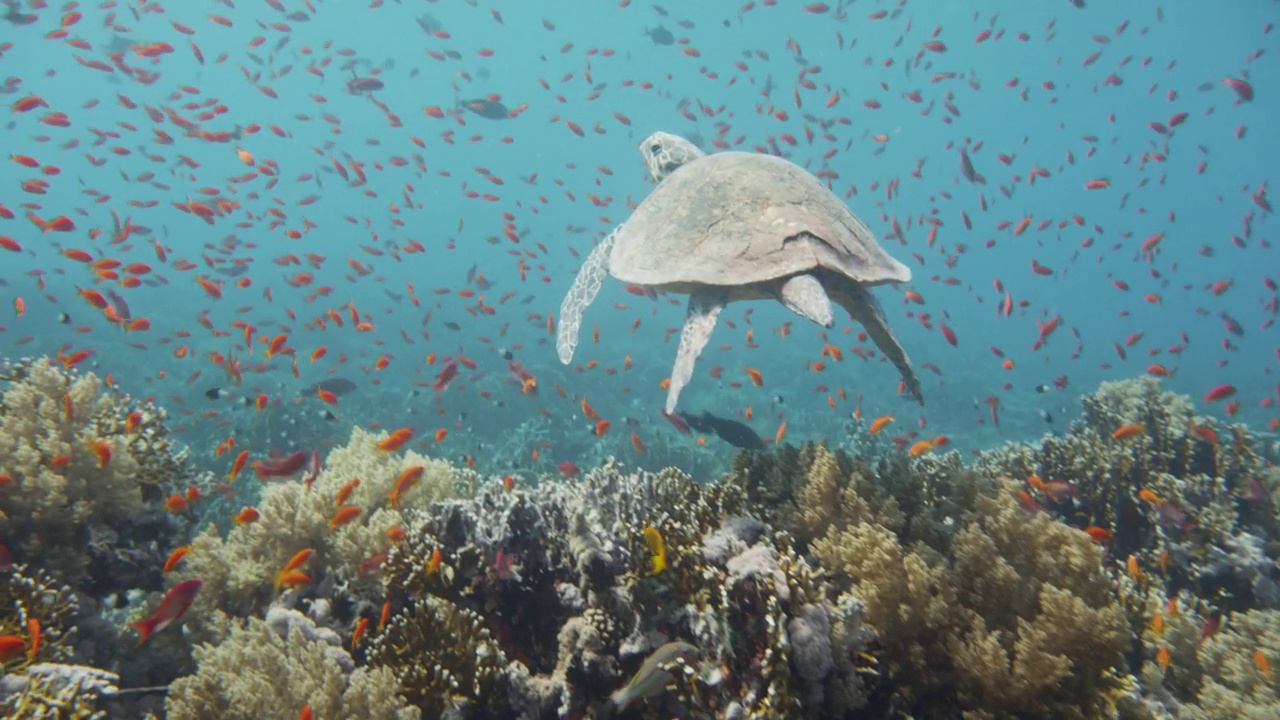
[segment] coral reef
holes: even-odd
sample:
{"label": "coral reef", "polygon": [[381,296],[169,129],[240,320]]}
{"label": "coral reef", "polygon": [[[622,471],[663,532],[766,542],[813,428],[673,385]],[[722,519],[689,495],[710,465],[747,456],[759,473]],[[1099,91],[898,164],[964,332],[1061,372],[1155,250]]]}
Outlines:
{"label": "coral reef", "polygon": [[[274,594],[273,577],[297,552],[310,548],[315,552],[307,566],[312,585],[331,575],[334,580],[376,583],[376,569],[392,542],[388,537],[388,529],[406,526],[405,512],[463,494],[476,484],[475,474],[413,452],[391,453],[378,450],[376,444],[385,437],[355,427],[348,444],[329,453],[322,470],[310,488],[301,482],[280,482],[267,485],[257,507],[260,517],[255,523],[232,527],[225,537],[210,524],[195,539],[177,579],[199,577],[205,582],[192,613],[199,618],[216,607],[239,617],[261,612]],[[425,468],[421,478],[403,497],[399,509],[390,505],[387,496],[400,472],[415,465]],[[336,528],[329,527],[337,507],[335,501],[343,487],[358,479],[343,504],[362,509],[356,520]]]}
{"label": "coral reef", "polygon": [[108,716],[101,701],[117,691],[118,677],[112,673],[92,667],[51,663],[42,663],[28,667],[22,675],[7,675],[0,679],[0,710],[5,718],[23,719],[100,720]]}
{"label": "coral reef", "polygon": [[9,382],[0,399],[0,540],[12,549],[17,560],[38,566],[75,587],[86,587],[95,596],[144,585],[147,579],[158,584],[160,559],[147,549],[154,543],[166,545],[175,530],[161,507],[166,487],[188,480],[184,453],[170,442],[161,410],[146,404],[134,405],[128,396],[118,396],[93,373],[77,374],[43,358],[31,362],[7,365],[0,375]]}
{"label": "coral reef", "polygon": [[[414,535],[393,550],[384,573],[393,606],[424,612],[416,597],[426,594],[465,609],[495,629],[491,636],[476,622],[454,624],[460,637],[497,649],[481,653],[493,661],[484,675],[504,692],[477,693],[471,670],[461,688],[474,710],[536,718],[585,712],[606,702],[610,690],[621,688],[648,652],[676,638],[698,646],[702,657],[694,679],[682,683],[675,694],[650,702],[668,702],[705,716],[776,717],[844,711],[864,701],[855,657],[867,638],[860,628],[861,605],[851,598],[837,600],[785,536],[739,515],[746,501],[741,488],[727,481],[703,487],[679,471],[627,473],[613,461],[588,473],[579,483],[547,483],[531,491],[505,492],[490,484],[471,499],[442,504],[414,524]],[[371,651],[371,657],[395,666],[402,679],[426,677],[436,642],[421,634],[412,646],[420,650]],[[641,529],[656,527],[664,540],[666,566],[655,573]],[[501,677],[492,676],[503,656],[511,659]],[[439,707],[439,699],[418,706],[428,712]],[[471,618],[450,607],[447,615]]]}
{"label": "coral reef", "polygon": [[[76,630],[76,624],[80,611],[79,602],[73,590],[58,583],[39,571],[19,565],[6,572],[0,572],[0,635],[18,636],[26,640],[28,651],[6,658],[0,657],[0,671],[11,673],[37,661],[69,661],[73,653],[70,637]],[[33,630],[39,633],[39,648],[33,655],[30,651]]]}
{"label": "coral reef", "polygon": [[[1280,660],[1280,470],[1267,466],[1276,449],[1246,429],[1195,415],[1193,404],[1149,379],[1103,384],[1064,434],[986,452],[969,466],[956,451],[912,457],[853,422],[847,444],[858,456],[811,443],[740,454],[723,477],[703,484],[673,467],[654,473],[625,467],[611,458],[574,481],[546,476],[509,485],[416,453],[379,450],[386,434],[357,429],[310,480],[244,481],[258,519],[232,525],[220,510],[190,542],[192,550],[162,584],[158,555],[185,542],[191,521],[160,510],[165,495],[193,482],[184,454],[169,441],[159,409],[135,406],[97,380],[42,360],[7,367],[0,405],[0,541],[14,545],[20,564],[0,569],[0,635],[6,638],[0,708],[7,716],[94,718],[155,710],[164,686],[166,718],[295,718],[308,705],[314,718],[548,718],[558,717],[841,718],[1269,718],[1280,714],[1280,689],[1269,663]],[[204,582],[179,630],[162,631],[134,654],[121,653],[122,625],[155,611],[161,586],[193,577]],[[646,456],[618,435],[583,453],[621,452],[646,462],[677,454],[674,446]],[[537,436],[546,427],[530,421],[519,432]]]}
{"label": "coral reef", "polygon": [[741,457],[735,468],[762,514],[807,540],[812,557],[838,588],[865,604],[865,624],[876,635],[876,653],[891,687],[885,706],[935,716],[950,706],[962,709],[967,717],[1053,716],[1086,718],[1105,704],[1113,670],[1119,667],[1128,642],[1124,613],[1111,595],[1101,549],[1085,534],[1041,513],[1030,513],[1017,506],[1016,484],[995,482],[964,470],[955,453],[909,460],[883,459],[872,466],[814,444],[763,457]]}
{"label": "coral reef", "polygon": [[356,668],[353,659],[343,650],[337,634],[320,627],[296,611],[273,608],[264,620],[253,618],[234,623],[220,643],[199,645],[194,651],[198,672],[172,682],[165,709],[168,720],[205,720],[212,717],[224,720],[296,720],[304,706],[310,706],[315,718],[361,718],[367,720],[416,720],[421,715],[398,695],[395,677],[386,669]]}
{"label": "coral reef", "polygon": [[[1159,565],[1162,551],[1171,554],[1170,591],[1189,588],[1202,597],[1221,597],[1222,608],[1244,610],[1260,602],[1280,603],[1274,562],[1255,563],[1237,552],[1238,563],[1222,555],[1222,549],[1253,542],[1239,535],[1249,531],[1263,544],[1280,542],[1280,531],[1275,523],[1276,505],[1269,495],[1266,463],[1258,449],[1263,444],[1242,425],[1229,425],[1197,415],[1189,398],[1161,390],[1157,379],[1146,377],[1102,384],[1096,392],[1083,398],[1084,414],[1063,436],[1045,435],[1037,444],[1009,445],[985,454],[974,464],[975,471],[992,476],[1007,475],[1023,481],[1033,474],[1044,481],[1067,482],[1065,492],[1040,494],[1036,500],[1079,526],[1101,526],[1112,535],[1108,546],[1116,557],[1134,556],[1146,567]],[[1126,425],[1141,426],[1142,432],[1128,439],[1114,439],[1111,433]]]}

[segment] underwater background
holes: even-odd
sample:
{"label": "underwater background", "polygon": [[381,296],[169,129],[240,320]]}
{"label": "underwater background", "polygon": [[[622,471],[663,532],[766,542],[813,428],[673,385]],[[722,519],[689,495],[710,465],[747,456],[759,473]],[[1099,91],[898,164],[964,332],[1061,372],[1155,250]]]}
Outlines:
{"label": "underwater background", "polygon": [[[87,3],[4,0],[0,26],[3,141],[0,186],[0,712],[4,717],[331,718],[1027,718],[1280,718],[1280,523],[1277,255],[1269,238],[1269,177],[1279,153],[1274,3],[933,2],[564,2],[231,0]],[[655,190],[641,148],[659,130],[683,137],[706,152],[769,153],[802,166],[860,218],[913,279],[870,289],[922,381],[922,405],[904,395],[899,372],[841,307],[825,329],[766,299],[727,306],[672,415],[662,412],[686,310],[683,292],[607,279],[584,319],[572,362],[556,358],[563,300],[593,249]]]}

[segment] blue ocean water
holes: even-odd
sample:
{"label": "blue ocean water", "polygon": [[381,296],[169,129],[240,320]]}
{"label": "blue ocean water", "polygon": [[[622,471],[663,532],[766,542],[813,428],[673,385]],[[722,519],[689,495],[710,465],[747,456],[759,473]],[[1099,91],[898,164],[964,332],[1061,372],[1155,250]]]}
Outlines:
{"label": "blue ocean water", "polygon": [[[773,302],[731,303],[681,400],[681,409],[743,420],[764,438],[840,440],[850,417],[893,415],[900,442],[943,435],[969,450],[1061,429],[1097,382],[1143,374],[1153,362],[1171,371],[1166,386],[1198,398],[1220,383],[1237,387],[1238,418],[1260,429],[1276,418],[1274,253],[1268,241],[1268,180],[1276,153],[1272,3],[1070,3],[829,3],[314,3],[200,3],[43,7],[15,4],[34,21],[0,24],[7,104],[40,98],[35,109],[5,113],[5,150],[38,163],[0,162],[0,202],[15,216],[0,227],[22,250],[2,252],[5,355],[93,353],[82,365],[112,376],[122,390],[167,407],[199,461],[226,472],[211,450],[229,434],[258,454],[341,445],[350,426],[414,427],[421,447],[488,472],[554,472],[562,461],[586,466],[612,453],[645,467],[682,459],[711,474],[733,448],[680,435],[659,413],[684,311],[683,295],[635,296],[611,279],[588,312],[573,366],[558,363],[548,325],[587,252],[652,190],[635,146],[654,130],[678,133],[714,150],[771,151],[819,173],[915,275],[908,285],[874,290],[925,383],[923,408],[898,397],[898,376],[843,316],[827,334]],[[150,329],[127,331],[77,294],[77,288],[115,291]],[[62,253],[78,249],[99,260],[151,266],[134,289]],[[359,388],[330,406],[302,390],[331,376],[352,379]],[[429,387],[449,357],[474,360],[443,393]],[[493,96],[513,115],[490,120],[461,103]],[[209,222],[175,206],[229,201]],[[26,215],[73,220],[74,231],[44,231]],[[383,86],[367,94],[346,92],[351,79],[375,77]],[[269,339],[284,334],[291,352],[264,360]],[[583,397],[611,426],[601,437],[582,407]],[[238,383],[209,354],[242,362]],[[523,389],[504,352],[537,380]],[[961,148],[986,184],[963,177]],[[1247,82],[1257,94],[1246,101],[1225,79]],[[1062,322],[1037,350],[1041,322]],[[221,298],[202,290],[198,275],[221,284]],[[821,355],[827,340],[842,351],[843,362]],[[629,437],[665,449],[640,455]],[[49,182],[43,194],[23,189],[35,178]],[[141,228],[114,242],[125,219]],[[1151,258],[1139,246],[1162,232]],[[371,329],[354,330],[351,307]],[[66,128],[41,121],[65,112]]]}

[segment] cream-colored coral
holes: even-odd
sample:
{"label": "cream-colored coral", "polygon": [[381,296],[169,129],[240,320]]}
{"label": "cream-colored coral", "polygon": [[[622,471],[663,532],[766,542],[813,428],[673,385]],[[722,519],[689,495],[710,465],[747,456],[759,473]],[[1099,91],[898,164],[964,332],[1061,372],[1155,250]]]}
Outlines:
{"label": "cream-colored coral", "polygon": [[[389,548],[388,528],[406,524],[406,513],[458,495],[475,482],[471,474],[412,451],[388,453],[375,446],[386,434],[374,434],[357,427],[346,445],[329,453],[323,469],[310,490],[300,481],[270,483],[264,490],[258,508],[261,517],[253,524],[234,527],[224,539],[212,526],[198,536],[178,578],[199,577],[205,582],[192,613],[219,607],[238,615],[248,615],[261,607],[272,595],[274,574],[299,551],[310,547],[315,553],[301,570],[315,578],[320,570],[347,579],[361,579],[360,565]],[[329,524],[337,508],[335,501],[340,490],[358,477],[359,485],[353,489],[344,504],[363,508],[358,519],[335,529]],[[402,470],[419,465],[425,469],[416,485],[401,497],[400,508],[391,507],[388,495]],[[364,573],[373,580],[377,573]]]}
{"label": "cream-colored coral", "polygon": [[[143,508],[141,485],[135,477],[140,469],[124,435],[100,435],[94,419],[115,409],[117,401],[102,392],[103,384],[96,375],[64,372],[45,357],[28,366],[23,377],[11,383],[0,398],[0,474],[11,478],[0,485],[0,535],[10,538],[20,558],[73,583],[82,576],[88,561],[86,527],[116,521]],[[92,446],[101,440],[110,447],[111,458],[102,468]],[[66,466],[54,468],[54,459],[66,455]]]}
{"label": "cream-colored coral", "polygon": [[[1206,720],[1220,718],[1240,718],[1246,720],[1260,720],[1280,717],[1280,667],[1272,667],[1273,663],[1280,666],[1280,610],[1252,610],[1231,615],[1223,627],[1214,634],[1201,640],[1199,632],[1185,634],[1180,638],[1169,638],[1171,646],[1183,650],[1172,654],[1174,659],[1169,672],[1198,675],[1199,686],[1192,701],[1181,705],[1180,717],[1192,720]],[[1188,657],[1188,650],[1195,652],[1194,659]]]}
{"label": "cream-colored coral", "polygon": [[421,714],[401,697],[395,675],[388,669],[361,668],[350,670],[350,659],[343,651],[317,637],[309,637],[300,625],[290,625],[284,638],[263,621],[251,617],[218,644],[202,644],[192,651],[198,665],[197,673],[172,682],[166,704],[167,720],[296,720],[304,706],[310,706],[315,719],[360,718],[367,720],[417,720]]}

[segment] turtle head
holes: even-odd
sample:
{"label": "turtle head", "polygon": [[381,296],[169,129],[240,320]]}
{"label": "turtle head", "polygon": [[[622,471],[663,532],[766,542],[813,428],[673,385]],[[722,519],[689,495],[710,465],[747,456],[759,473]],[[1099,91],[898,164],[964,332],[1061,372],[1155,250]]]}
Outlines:
{"label": "turtle head", "polygon": [[656,182],[660,182],[681,166],[705,155],[694,144],[679,136],[659,131],[649,136],[639,145],[639,149],[652,176]]}

